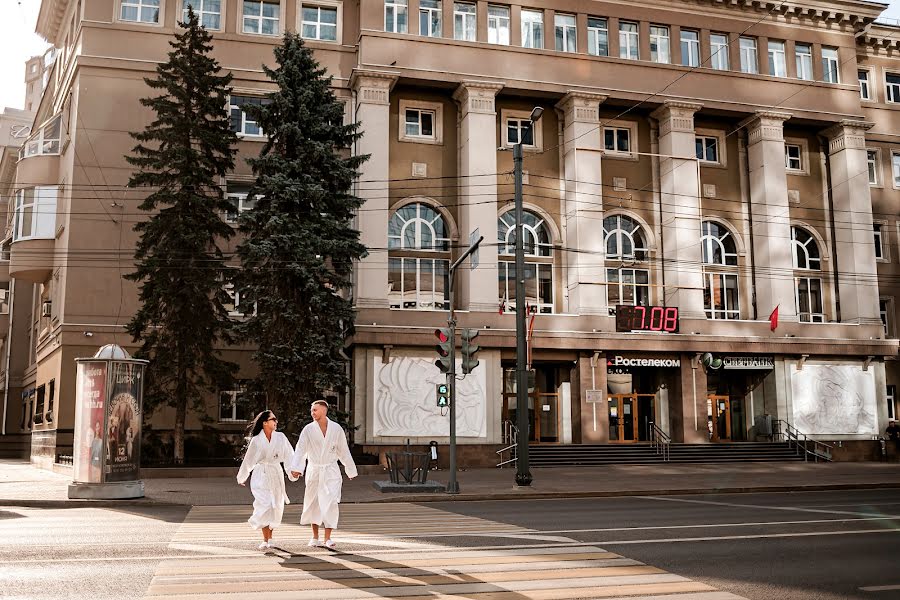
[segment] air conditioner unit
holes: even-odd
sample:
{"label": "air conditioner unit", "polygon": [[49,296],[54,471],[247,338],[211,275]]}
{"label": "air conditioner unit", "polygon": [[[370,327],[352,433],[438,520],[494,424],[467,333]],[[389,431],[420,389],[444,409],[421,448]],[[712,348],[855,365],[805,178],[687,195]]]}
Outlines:
{"label": "air conditioner unit", "polygon": [[50,317],[52,314],[52,301],[43,301],[41,304],[41,317]]}

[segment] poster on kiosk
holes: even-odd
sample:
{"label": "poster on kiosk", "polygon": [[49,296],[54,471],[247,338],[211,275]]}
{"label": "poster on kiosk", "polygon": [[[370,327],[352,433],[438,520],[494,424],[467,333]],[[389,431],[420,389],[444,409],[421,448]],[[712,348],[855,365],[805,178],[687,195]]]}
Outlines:
{"label": "poster on kiosk", "polygon": [[102,347],[93,358],[76,359],[76,408],[74,438],[74,477],[69,489],[69,498],[132,498],[143,497],[143,484],[140,480],[140,450],[142,419],[142,399],[144,370],[148,361],[133,359],[120,346],[108,345]]}

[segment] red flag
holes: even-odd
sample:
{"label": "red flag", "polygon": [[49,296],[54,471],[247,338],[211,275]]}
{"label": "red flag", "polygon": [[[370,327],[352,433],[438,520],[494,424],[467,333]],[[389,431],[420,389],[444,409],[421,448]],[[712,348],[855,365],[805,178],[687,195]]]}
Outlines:
{"label": "red flag", "polygon": [[769,317],[771,331],[775,331],[778,325],[778,315],[779,307],[777,304],[772,312]]}

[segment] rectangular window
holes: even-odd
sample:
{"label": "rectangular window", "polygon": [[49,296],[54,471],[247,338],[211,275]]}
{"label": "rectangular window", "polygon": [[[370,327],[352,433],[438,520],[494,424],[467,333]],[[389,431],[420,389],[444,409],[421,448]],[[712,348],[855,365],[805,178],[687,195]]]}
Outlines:
{"label": "rectangular window", "polygon": [[639,60],[639,42],[638,23],[620,21],[619,29],[620,47],[620,58]]}
{"label": "rectangular window", "polygon": [[52,155],[59,154],[61,146],[61,115],[57,115],[26,140],[19,152],[20,159],[38,155]]}
{"label": "rectangular window", "polygon": [[878,166],[878,152],[875,150],[867,150],[867,161],[868,179],[870,185],[879,185]]}
{"label": "rectangular window", "polygon": [[698,136],[695,138],[696,156],[700,161],[704,162],[719,163],[718,138],[714,136]]}
{"label": "rectangular window", "polygon": [[280,34],[280,3],[263,0],[243,0],[243,22],[242,31],[245,33],[276,36]]}
{"label": "rectangular window", "polygon": [[888,103],[900,103],[900,75],[897,74],[887,73],[885,78],[886,80],[886,95]]}
{"label": "rectangular window", "polygon": [[233,210],[228,212],[225,216],[225,221],[232,224],[238,223],[239,214],[254,209],[257,203],[258,196],[249,199],[248,194],[250,186],[238,184],[229,184],[226,193],[226,198],[233,207]]}
{"label": "rectangular window", "polygon": [[46,389],[44,385],[42,385],[37,388],[36,399],[34,406],[34,410],[33,423],[44,423],[45,401]]}
{"label": "rectangular window", "polygon": [[792,144],[785,144],[785,163],[786,169],[794,171],[803,171],[802,156],[802,149],[800,145]]}
{"label": "rectangular window", "polygon": [[650,42],[651,60],[658,63],[665,63],[667,64],[671,62],[670,43],[669,28],[664,26],[656,26],[650,25]]}
{"label": "rectangular window", "polygon": [[434,133],[435,111],[416,109],[405,109],[405,136],[423,138],[434,139],[435,135]]}
{"label": "rectangular window", "polygon": [[492,6],[488,6],[488,42],[493,44],[506,45],[510,45],[510,12],[508,7]]}
{"label": "rectangular window", "polygon": [[254,417],[257,407],[253,395],[248,390],[244,382],[238,382],[236,389],[219,392],[219,422],[238,422],[245,423]]}
{"label": "rectangular window", "polygon": [[306,39],[326,41],[337,41],[337,8],[328,6],[302,5],[302,12],[301,36]]}
{"label": "rectangular window", "polygon": [[57,188],[53,186],[41,186],[21,189],[16,192],[16,206],[13,227],[13,242],[28,239],[54,239],[57,201]]}
{"label": "rectangular window", "polygon": [[420,0],[419,5],[419,33],[424,36],[431,37],[441,37],[442,9],[441,0]]}
{"label": "rectangular window", "polygon": [[886,338],[890,337],[890,333],[892,330],[891,305],[891,300],[883,298],[879,300],[880,316],[883,326],[884,334]]}
{"label": "rectangular window", "polygon": [[0,282],[0,314],[9,314],[10,294],[10,282]]}
{"label": "rectangular window", "polygon": [[729,70],[730,66],[729,61],[729,37],[725,34],[710,34],[711,54],[711,68],[718,70]]}
{"label": "rectangular window", "polygon": [[759,73],[758,61],[757,44],[756,39],[752,38],[741,37],[739,41],[740,47],[740,53],[741,71],[745,73],[750,73],[755,74]]}
{"label": "rectangular window", "polygon": [[870,72],[865,69],[860,69],[858,72],[858,77],[860,89],[860,98],[863,100],[872,100],[870,77]]}
{"label": "rectangular window", "polygon": [[390,308],[413,310],[449,310],[449,260],[443,259],[411,258],[389,258],[389,285],[388,298]]}
{"label": "rectangular window", "polygon": [[[525,300],[529,308],[543,314],[550,314],[554,312],[553,293],[552,264],[544,263],[526,262],[524,278],[525,282]],[[499,287],[498,291],[501,302],[507,312],[514,312],[516,305],[516,268],[514,262],[500,261],[498,265],[499,277]]]}
{"label": "rectangular window", "polygon": [[892,153],[892,172],[894,184],[894,187],[900,188],[900,154],[896,153]]}
{"label": "rectangular window", "polygon": [[522,119],[512,118],[507,120],[507,145],[511,146],[520,143],[527,147],[534,147],[534,139],[533,124],[530,118]]}
{"label": "rectangular window", "polygon": [[385,10],[385,31],[396,33],[407,33],[408,5],[407,7],[408,0],[385,0],[384,8]]}
{"label": "rectangular window", "polygon": [[51,380],[48,384],[48,396],[46,414],[46,419],[48,423],[53,421],[54,408],[55,400],[55,380]]}
{"label": "rectangular window", "polygon": [[830,83],[840,83],[839,70],[838,49],[833,47],[822,47],[823,81]]}
{"label": "rectangular window", "polygon": [[887,413],[888,419],[895,420],[897,419],[896,394],[896,385],[887,385],[886,387]]}
{"label": "rectangular window", "polygon": [[597,56],[608,56],[609,52],[609,41],[608,24],[606,19],[602,18],[588,17],[588,53]]}
{"label": "rectangular window", "polygon": [[261,106],[270,103],[270,99],[256,97],[242,96],[231,96],[229,105],[231,125],[231,130],[235,132],[240,136],[246,136],[261,137],[265,135],[258,123],[245,112],[244,107],[250,105]]}
{"label": "rectangular window", "polygon": [[873,235],[876,259],[882,259],[885,257],[883,239],[883,228],[882,224],[876,223],[873,226]]}
{"label": "rectangular window", "polygon": [[700,49],[699,32],[692,30],[681,30],[681,42],[682,64],[686,66],[697,67],[700,65]]}
{"label": "rectangular window", "polygon": [[620,153],[630,153],[630,129],[626,128],[607,127],[603,129],[604,135],[604,147],[606,151]]}
{"label": "rectangular window", "polygon": [[187,22],[188,18],[188,7],[192,7],[201,25],[206,28],[212,30],[217,30],[221,29],[221,0],[186,0],[184,4],[182,21]]}
{"label": "rectangular window", "polygon": [[476,36],[477,16],[476,5],[462,2],[454,2],[454,38],[458,40],[471,41],[476,41]]}
{"label": "rectangular window", "polygon": [[769,75],[779,77],[786,77],[786,67],[785,44],[783,41],[777,41],[769,40],[768,47]]}
{"label": "rectangular window", "polygon": [[555,30],[556,50],[566,52],[576,52],[576,18],[574,15],[562,14],[555,14]]}
{"label": "rectangular window", "polygon": [[796,62],[797,78],[804,80],[813,80],[813,70],[812,47],[807,44],[796,44],[795,49]]}
{"label": "rectangular window", "polygon": [[822,286],[821,279],[801,277],[795,279],[795,296],[798,315],[801,322],[813,322],[820,323],[825,322],[825,317],[823,309],[822,292]]}
{"label": "rectangular window", "polygon": [[527,10],[521,10],[521,24],[522,46],[526,48],[537,48],[539,49],[544,47],[543,34],[543,14],[541,11]]}
{"label": "rectangular window", "polygon": [[160,11],[160,0],[122,0],[121,5],[120,20],[125,21],[145,23],[158,23]]}
{"label": "rectangular window", "polygon": [[740,319],[738,278],[736,274],[712,273],[704,273],[705,286],[704,293],[705,309],[707,317],[711,319]]}
{"label": "rectangular window", "polygon": [[638,306],[649,306],[649,271],[641,269],[621,268],[608,268],[607,273],[607,295],[608,305],[612,307],[619,304]]}

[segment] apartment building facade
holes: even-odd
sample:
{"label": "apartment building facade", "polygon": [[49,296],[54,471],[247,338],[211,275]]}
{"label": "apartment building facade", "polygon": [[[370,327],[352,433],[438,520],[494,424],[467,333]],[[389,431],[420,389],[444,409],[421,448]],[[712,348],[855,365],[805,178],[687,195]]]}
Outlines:
{"label": "apartment building facade", "polygon": [[[840,441],[844,458],[864,457],[895,411],[897,336],[894,309],[900,189],[900,144],[894,115],[900,102],[899,29],[873,23],[884,6],[871,2],[654,2],[379,0],[194,0],[200,19],[213,32],[216,58],[235,75],[229,107],[242,158],[258,153],[262,133],[241,109],[271,89],[261,70],[284,31],[299,31],[333,77],[334,91],[365,132],[354,151],[369,154],[356,192],[366,200],[356,222],[370,253],[357,267],[352,295],[359,315],[348,348],[353,385],[339,401],[354,415],[356,443],[372,453],[405,443],[447,442],[449,423],[435,401],[434,330],[448,318],[448,267],[475,231],[485,236],[476,268],[458,270],[454,302],[461,327],[478,328],[481,366],[457,384],[458,430],[464,464],[491,464],[507,420],[516,420],[515,365],[512,145],[524,144],[526,288],[531,334],[530,436],[539,444],[644,442],[655,425],[676,440],[695,444],[766,436],[770,419],[780,419],[823,440]],[[20,394],[8,401],[12,430],[30,436],[33,461],[46,464],[72,444],[74,360],[109,342],[130,346],[122,328],[136,308],[136,287],[120,277],[131,269],[140,194],[127,188],[129,137],[151,119],[137,100],[150,92],[142,81],[164,57],[185,0],[44,0],[37,29],[59,52],[35,120],[36,153],[23,155],[17,166],[10,227],[10,276],[35,285],[22,303],[33,314]],[[209,411],[222,433],[237,432],[250,409],[237,389],[208,398]],[[251,173],[241,160],[223,183],[239,211],[253,209],[245,194]],[[228,351],[252,377],[248,350]],[[171,427],[171,414],[153,418],[153,428]],[[535,124],[528,117],[536,105],[545,109]]]}

